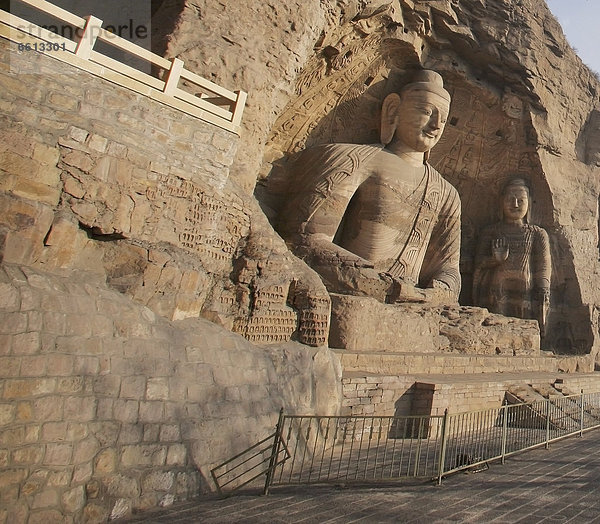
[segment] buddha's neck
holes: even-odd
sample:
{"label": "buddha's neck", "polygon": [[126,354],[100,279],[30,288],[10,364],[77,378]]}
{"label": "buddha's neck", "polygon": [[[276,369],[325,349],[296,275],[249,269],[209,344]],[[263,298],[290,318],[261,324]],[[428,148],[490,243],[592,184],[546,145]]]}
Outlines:
{"label": "buddha's neck", "polygon": [[407,146],[401,142],[395,140],[386,146],[386,149],[399,157],[409,164],[418,167],[423,165],[424,161],[424,153],[415,151]]}
{"label": "buddha's neck", "polygon": [[509,226],[512,226],[519,227],[524,225],[524,219],[510,219],[506,217],[504,217],[504,223]]}

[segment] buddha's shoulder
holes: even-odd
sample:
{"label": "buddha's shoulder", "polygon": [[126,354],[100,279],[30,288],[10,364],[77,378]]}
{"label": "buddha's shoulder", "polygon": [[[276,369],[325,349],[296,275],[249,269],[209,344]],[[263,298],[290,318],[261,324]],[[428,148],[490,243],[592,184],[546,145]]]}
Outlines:
{"label": "buddha's shoulder", "polygon": [[548,238],[548,234],[546,230],[540,226],[532,224],[527,224],[527,227],[530,232],[535,236],[539,238],[544,240]]}
{"label": "buddha's shoulder", "polygon": [[360,158],[367,158],[375,155],[383,150],[383,146],[376,144],[356,144],[336,143],[334,144],[325,144],[311,147],[306,149],[302,154],[311,155],[322,155],[332,157],[343,157],[354,156]]}
{"label": "buddha's shoulder", "polygon": [[454,186],[447,180],[443,176],[443,175],[428,163],[427,164],[430,171],[431,177],[435,183],[435,185],[439,187],[442,193],[444,193],[448,199],[455,200],[460,202],[460,197],[458,192]]}
{"label": "buddha's shoulder", "polygon": [[288,168],[304,171],[310,166],[311,171],[327,172],[333,169],[341,168],[345,170],[353,171],[361,167],[381,150],[383,146],[373,145],[367,145],[343,143],[332,143],[328,144],[318,145],[301,150],[290,157],[287,164]]}

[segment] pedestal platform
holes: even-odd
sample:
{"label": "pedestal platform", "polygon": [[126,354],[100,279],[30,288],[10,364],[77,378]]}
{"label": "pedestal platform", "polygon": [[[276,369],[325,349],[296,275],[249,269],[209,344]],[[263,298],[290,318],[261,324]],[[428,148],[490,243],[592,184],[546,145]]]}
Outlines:
{"label": "pedestal platform", "polygon": [[373,350],[378,352],[423,353],[452,353],[480,355],[540,356],[540,334],[537,321],[518,319],[490,313],[487,309],[467,306],[429,306],[422,304],[402,304],[394,305],[384,304],[372,298],[332,294],[332,310],[329,343],[331,347],[354,351],[369,352]]}

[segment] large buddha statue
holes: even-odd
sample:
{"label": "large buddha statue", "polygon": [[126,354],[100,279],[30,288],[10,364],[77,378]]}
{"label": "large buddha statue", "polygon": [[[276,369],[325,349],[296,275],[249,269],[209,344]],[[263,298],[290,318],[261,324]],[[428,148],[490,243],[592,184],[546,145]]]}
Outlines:
{"label": "large buddha statue", "polygon": [[277,227],[295,253],[319,273],[330,292],[373,297],[388,303],[407,301],[445,303],[456,302],[460,287],[459,259],[460,237],[460,200],[457,192],[427,161],[429,151],[440,140],[449,112],[450,98],[438,73],[424,70],[398,93],[389,94],[383,102],[381,114],[381,145],[334,144],[307,149],[296,160],[293,175],[293,193],[279,213]]}
{"label": "large buddha statue", "polygon": [[480,235],[475,261],[473,297],[476,305],[487,308],[492,312],[517,318],[538,320],[541,333],[544,334],[550,295],[551,267],[551,259],[548,235],[543,228],[528,223],[529,209],[529,188],[523,179],[515,178],[505,186],[502,195],[502,221],[485,228]]}

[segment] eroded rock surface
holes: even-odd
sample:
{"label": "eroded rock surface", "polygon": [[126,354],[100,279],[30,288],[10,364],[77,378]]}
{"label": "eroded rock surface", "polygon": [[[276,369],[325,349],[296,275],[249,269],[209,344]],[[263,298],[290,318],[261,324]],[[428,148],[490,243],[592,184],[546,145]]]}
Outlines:
{"label": "eroded rock surface", "polygon": [[280,408],[301,412],[335,413],[341,401],[341,371],[338,361],[327,348],[311,348],[295,342],[260,347],[211,322],[199,318],[170,321],[112,288],[88,271],[55,270],[51,272],[5,263],[0,269],[0,326],[2,391],[0,405],[0,435],[4,444],[2,471],[3,510],[8,522],[16,522],[29,513],[34,519],[52,508],[52,521],[66,520],[104,522],[112,514],[147,508],[197,496],[199,492],[212,489],[210,469],[272,433]]}
{"label": "eroded rock surface", "polygon": [[379,134],[379,107],[384,97],[408,82],[415,69],[424,67],[440,72],[453,100],[445,134],[431,154],[430,163],[457,188],[462,201],[461,304],[472,304],[473,257],[480,230],[501,218],[494,212],[500,189],[511,176],[525,177],[535,198],[532,222],[547,230],[550,238],[553,273],[546,340],[552,350],[571,353],[596,352],[598,292],[594,283],[598,269],[598,197],[600,190],[594,162],[594,111],[598,109],[598,80],[580,61],[566,41],[557,21],[542,3],[532,0],[518,2],[467,0],[461,2],[412,0],[280,3],[237,3],[233,17],[229,3],[188,2],[164,2],[174,29],[162,43],[168,56],[184,57],[201,74],[228,84],[240,80],[250,94],[241,143],[231,172],[244,188],[251,188],[258,178],[256,193],[263,209],[271,217],[275,204],[261,190],[274,165],[284,164],[291,154],[309,146],[334,142],[377,143]]}

